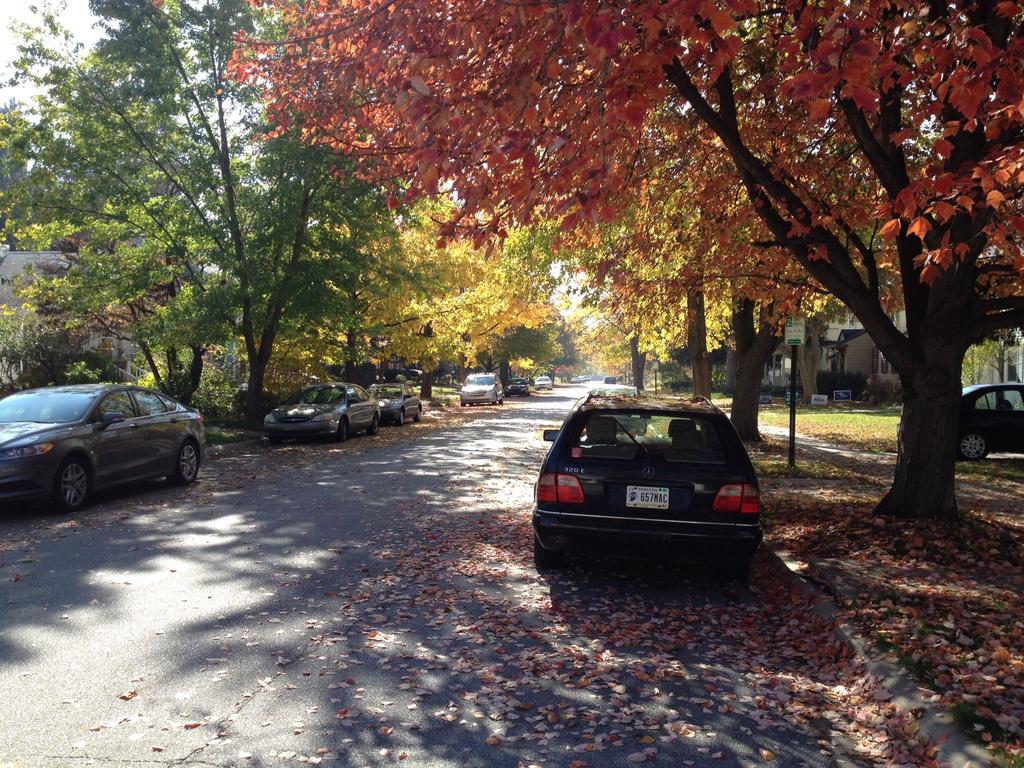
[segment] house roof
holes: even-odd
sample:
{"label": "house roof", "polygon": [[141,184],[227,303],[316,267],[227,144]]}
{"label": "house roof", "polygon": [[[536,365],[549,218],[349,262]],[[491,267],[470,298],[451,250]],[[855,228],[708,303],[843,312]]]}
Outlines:
{"label": "house roof", "polygon": [[865,329],[859,328],[842,329],[836,340],[824,344],[824,346],[840,347],[845,346],[855,339],[866,333]]}

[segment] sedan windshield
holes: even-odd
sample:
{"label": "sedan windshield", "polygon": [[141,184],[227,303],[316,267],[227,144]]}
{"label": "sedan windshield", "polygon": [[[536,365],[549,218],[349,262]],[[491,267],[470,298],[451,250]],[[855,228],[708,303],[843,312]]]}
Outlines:
{"label": "sedan windshield", "polygon": [[44,390],[15,394],[0,400],[0,423],[28,422],[49,423],[67,423],[79,421],[83,418],[94,401],[96,392],[50,391]]}
{"label": "sedan windshield", "polygon": [[466,385],[490,386],[495,384],[495,376],[492,374],[475,374],[467,377],[466,381]]}
{"label": "sedan windshield", "polygon": [[403,388],[400,386],[390,386],[374,385],[371,389],[373,396],[380,398],[400,398],[403,394]]}
{"label": "sedan windshield", "polygon": [[310,404],[323,405],[343,402],[345,398],[345,391],[344,387],[326,386],[310,387],[295,394],[287,400],[287,404]]}

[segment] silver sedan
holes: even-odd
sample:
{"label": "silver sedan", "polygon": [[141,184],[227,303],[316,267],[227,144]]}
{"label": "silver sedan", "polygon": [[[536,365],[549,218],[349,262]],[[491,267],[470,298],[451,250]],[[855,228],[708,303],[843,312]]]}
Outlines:
{"label": "silver sedan", "polygon": [[381,416],[378,401],[371,398],[368,392],[357,385],[344,382],[308,386],[295,394],[279,407],[267,414],[264,421],[264,432],[271,443],[277,443],[287,437],[329,436],[339,440],[346,440],[354,431],[364,431],[372,436],[378,432]]}

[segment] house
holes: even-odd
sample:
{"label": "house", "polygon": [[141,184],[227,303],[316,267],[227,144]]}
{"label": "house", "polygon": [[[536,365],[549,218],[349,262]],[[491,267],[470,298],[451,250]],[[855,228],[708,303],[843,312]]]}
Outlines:
{"label": "house", "polygon": [[35,274],[52,274],[66,271],[70,265],[66,255],[57,251],[12,251],[4,244],[0,249],[0,307],[18,312],[24,312],[24,303],[17,290],[21,286]]}
{"label": "house", "polygon": [[[898,375],[859,321],[851,313],[837,322],[830,323],[821,340],[820,370],[836,373],[858,373],[867,378],[872,376],[885,380],[898,381]],[[1020,381],[1024,371],[1024,334],[1019,330],[1007,335],[1006,339],[1000,343],[988,342],[971,348],[965,360],[963,379],[964,385],[1010,382]],[[785,387],[789,385],[790,350],[781,344],[765,368],[763,383],[765,387]],[[906,330],[905,312],[901,311],[893,316],[894,323],[902,331]]]}
{"label": "house", "polygon": [[[62,274],[70,268],[71,260],[67,254],[57,251],[21,251],[11,250],[3,244],[0,248],[0,311],[13,312],[25,322],[31,322],[34,315],[20,295],[20,290],[36,276]],[[132,362],[136,351],[135,346],[130,340],[116,337],[97,327],[92,327],[84,345],[87,350],[98,352],[111,360],[121,378],[131,378]]]}
{"label": "house", "polygon": [[[858,320],[851,314],[837,322],[830,322],[819,340],[821,354],[819,370],[837,373],[860,373],[866,378],[873,375],[885,379],[898,380],[898,375]],[[784,387],[790,384],[790,349],[781,343],[766,366],[763,384],[768,387]],[[898,328],[905,330],[905,316],[902,311],[893,317]]]}

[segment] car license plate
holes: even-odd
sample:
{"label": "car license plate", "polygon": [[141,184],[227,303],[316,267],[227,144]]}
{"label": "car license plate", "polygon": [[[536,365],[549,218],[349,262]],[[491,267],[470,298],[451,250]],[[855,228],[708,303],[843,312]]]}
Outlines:
{"label": "car license plate", "polygon": [[669,509],[669,489],[664,487],[626,486],[626,507],[664,509]]}

